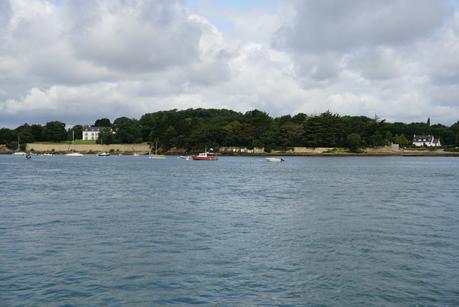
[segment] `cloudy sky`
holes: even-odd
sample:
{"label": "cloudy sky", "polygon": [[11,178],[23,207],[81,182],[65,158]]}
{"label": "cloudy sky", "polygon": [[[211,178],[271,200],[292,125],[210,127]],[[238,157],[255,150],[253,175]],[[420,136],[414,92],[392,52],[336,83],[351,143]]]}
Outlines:
{"label": "cloudy sky", "polygon": [[459,0],[391,0],[379,1],[357,0],[290,0],[190,0],[186,1],[162,0],[90,0],[86,1],[62,0],[0,0],[0,126],[12,127],[24,123],[44,123],[50,120],[62,120],[69,124],[90,123],[101,117],[115,118],[121,116],[138,117],[147,112],[177,108],[203,107],[226,108],[242,111],[258,108],[276,116],[301,112],[314,115],[327,110],[341,114],[377,116],[392,121],[424,121],[429,117],[435,122],[450,124],[459,120]]}

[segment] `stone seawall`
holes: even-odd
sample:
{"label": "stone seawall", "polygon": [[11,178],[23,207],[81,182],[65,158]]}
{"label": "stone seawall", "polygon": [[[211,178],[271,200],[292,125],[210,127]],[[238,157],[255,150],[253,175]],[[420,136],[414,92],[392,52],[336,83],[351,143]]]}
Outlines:
{"label": "stone seawall", "polygon": [[35,143],[31,143],[26,145],[26,150],[29,151],[44,153],[64,153],[71,152],[73,148],[75,152],[88,153],[108,152],[117,153],[132,153],[145,154],[149,152],[149,146],[147,143],[137,144],[112,144],[108,145],[92,144],[76,144],[73,146],[70,144],[59,144]]}
{"label": "stone seawall", "polygon": [[0,145],[0,154],[9,154],[13,152],[5,146],[7,145]]}

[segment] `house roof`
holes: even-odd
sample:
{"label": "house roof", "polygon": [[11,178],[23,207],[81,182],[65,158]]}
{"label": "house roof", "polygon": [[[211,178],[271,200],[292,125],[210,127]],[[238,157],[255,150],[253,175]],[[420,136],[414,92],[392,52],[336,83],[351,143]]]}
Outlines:
{"label": "house roof", "polygon": [[413,142],[438,142],[438,138],[437,140],[433,135],[414,135],[413,138]]}
{"label": "house roof", "polygon": [[101,130],[105,128],[106,127],[100,127],[90,126],[86,126],[85,128],[84,126],[83,132],[100,132]]}

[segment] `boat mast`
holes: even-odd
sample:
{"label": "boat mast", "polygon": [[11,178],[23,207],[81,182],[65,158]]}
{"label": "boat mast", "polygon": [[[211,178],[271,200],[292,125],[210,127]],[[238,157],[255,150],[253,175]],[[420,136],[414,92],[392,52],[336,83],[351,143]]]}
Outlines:
{"label": "boat mast", "polygon": [[20,151],[20,138],[18,134],[18,140],[17,144],[18,142],[17,147],[17,151]]}

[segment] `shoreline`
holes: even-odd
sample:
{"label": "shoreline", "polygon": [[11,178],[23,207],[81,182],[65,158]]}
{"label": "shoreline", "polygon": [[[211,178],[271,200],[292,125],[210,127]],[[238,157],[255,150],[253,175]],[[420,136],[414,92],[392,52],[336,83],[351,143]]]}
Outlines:
{"label": "shoreline", "polygon": [[[410,148],[395,148],[386,146],[382,147],[367,148],[363,149],[359,152],[351,152],[343,148],[311,148],[307,147],[295,148],[284,151],[277,151],[265,152],[250,150],[252,151],[229,151],[224,148],[219,148],[223,152],[216,151],[217,155],[224,156],[259,157],[271,157],[275,156],[294,157],[380,157],[391,156],[414,157],[459,157],[459,151],[446,151],[442,149],[433,150]],[[49,153],[57,155],[63,155],[74,151],[90,155],[95,155],[101,152],[109,152],[112,156],[121,155],[131,155],[135,154],[142,155],[148,155],[150,150],[148,144],[144,143],[136,144],[86,145],[77,145],[73,146],[68,144],[52,143],[28,143],[25,150],[35,154],[40,154]],[[190,155],[198,153],[189,153],[181,149],[173,148],[162,154],[170,156]],[[15,151],[7,149],[5,145],[0,145],[0,154],[9,155]]]}
{"label": "shoreline", "polygon": [[[277,152],[272,153],[257,153],[253,154],[217,153],[220,157],[398,157],[459,157],[459,152],[408,152],[392,153],[382,152],[378,153],[374,152],[368,153],[353,153],[349,152],[327,153],[299,153]],[[133,156],[133,153],[109,153],[113,156]],[[174,153],[162,153],[167,156],[176,157],[187,154]],[[70,151],[66,152],[52,152],[53,155],[60,156],[72,152]],[[32,152],[33,155],[49,154],[51,152]],[[12,155],[13,152],[1,152],[0,155]],[[97,153],[91,152],[82,154],[86,155],[97,155]],[[141,156],[148,156],[148,153],[137,153]]]}

